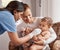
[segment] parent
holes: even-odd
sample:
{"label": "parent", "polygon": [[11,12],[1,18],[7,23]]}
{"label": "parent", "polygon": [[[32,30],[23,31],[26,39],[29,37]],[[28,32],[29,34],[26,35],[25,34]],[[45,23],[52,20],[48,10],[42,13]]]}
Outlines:
{"label": "parent", "polygon": [[[32,29],[37,28],[39,24],[39,21],[44,17],[32,17],[32,15],[30,7],[26,4],[24,5],[25,9],[25,10],[22,17],[20,18],[22,18],[22,22],[18,25],[17,29],[19,30],[17,31],[19,35],[20,38],[21,36],[20,32],[25,28],[28,27]],[[42,42],[45,44],[47,44],[53,42],[56,38],[57,37],[55,32],[52,27],[51,29],[50,27],[49,31],[51,32],[51,37],[45,41]]]}

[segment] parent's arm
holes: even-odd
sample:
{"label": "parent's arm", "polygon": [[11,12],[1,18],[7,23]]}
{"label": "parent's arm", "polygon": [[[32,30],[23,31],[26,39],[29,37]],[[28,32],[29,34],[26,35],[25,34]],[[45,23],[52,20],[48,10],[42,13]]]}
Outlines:
{"label": "parent's arm", "polygon": [[51,34],[50,38],[45,41],[44,40],[44,44],[49,44],[54,41],[57,37],[56,33],[55,32],[52,27],[49,29],[49,30]]}

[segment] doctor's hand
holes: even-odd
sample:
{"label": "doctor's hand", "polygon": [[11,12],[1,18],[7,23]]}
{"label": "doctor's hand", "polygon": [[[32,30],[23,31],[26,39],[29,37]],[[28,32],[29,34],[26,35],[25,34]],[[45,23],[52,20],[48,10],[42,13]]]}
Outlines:
{"label": "doctor's hand", "polygon": [[41,33],[41,29],[38,28],[34,30],[29,34],[31,37],[32,39],[32,37],[37,35]]}

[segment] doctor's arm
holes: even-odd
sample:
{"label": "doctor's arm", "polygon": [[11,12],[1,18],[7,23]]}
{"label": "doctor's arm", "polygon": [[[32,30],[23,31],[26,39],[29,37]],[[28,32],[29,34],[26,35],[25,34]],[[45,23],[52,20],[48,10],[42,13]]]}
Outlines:
{"label": "doctor's arm", "polygon": [[26,42],[30,39],[31,39],[30,35],[27,35],[21,38],[18,37],[17,33],[9,32],[8,33],[9,37],[12,42],[16,45],[20,45]]}
{"label": "doctor's arm", "polygon": [[34,35],[38,35],[41,31],[40,29],[36,29],[29,34],[23,37],[19,38],[17,34],[18,33],[12,32],[8,32],[9,37],[12,42],[17,45],[20,45],[26,42],[31,39]]}

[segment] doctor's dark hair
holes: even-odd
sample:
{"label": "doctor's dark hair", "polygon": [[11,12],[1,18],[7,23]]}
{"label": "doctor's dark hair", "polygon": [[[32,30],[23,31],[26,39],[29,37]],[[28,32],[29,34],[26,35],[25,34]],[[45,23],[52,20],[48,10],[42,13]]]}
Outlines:
{"label": "doctor's dark hair", "polygon": [[14,16],[14,10],[16,10],[18,12],[23,12],[24,10],[23,2],[15,1],[11,1],[6,7],[6,9],[12,13]]}

